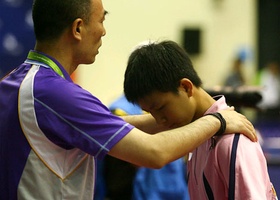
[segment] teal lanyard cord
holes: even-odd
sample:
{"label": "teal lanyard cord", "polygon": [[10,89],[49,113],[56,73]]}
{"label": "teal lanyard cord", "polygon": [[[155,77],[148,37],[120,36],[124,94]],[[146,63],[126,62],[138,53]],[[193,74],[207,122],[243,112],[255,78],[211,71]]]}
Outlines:
{"label": "teal lanyard cord", "polygon": [[41,62],[47,65],[53,69],[57,74],[64,78],[64,76],[61,70],[57,65],[55,62],[54,62],[49,58],[43,55],[33,51],[30,51],[27,58],[31,60],[33,60]]}

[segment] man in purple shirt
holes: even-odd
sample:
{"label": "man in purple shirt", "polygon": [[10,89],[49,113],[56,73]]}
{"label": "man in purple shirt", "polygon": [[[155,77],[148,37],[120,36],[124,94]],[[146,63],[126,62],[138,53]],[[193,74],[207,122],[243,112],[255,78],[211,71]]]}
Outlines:
{"label": "man in purple shirt", "polygon": [[[70,76],[80,64],[89,64],[93,63],[101,45],[101,39],[106,33],[103,23],[106,13],[100,0],[62,0],[34,0],[33,9],[33,18],[36,41],[35,49],[29,52],[26,61],[1,80],[0,85],[0,189],[0,197],[5,200],[24,199],[38,199],[42,200],[59,199],[93,199],[97,158],[101,159],[107,154],[140,166],[159,168],[191,151],[200,144],[215,134],[221,126],[220,121],[212,116],[206,116],[187,126],[172,130],[167,130],[163,125],[157,125],[151,115],[131,116],[122,119],[114,115],[94,96],[71,81]],[[255,131],[251,123],[243,115],[231,110],[221,112],[227,123],[226,133],[241,131],[253,140],[256,140]],[[147,133],[159,133],[153,135]]]}

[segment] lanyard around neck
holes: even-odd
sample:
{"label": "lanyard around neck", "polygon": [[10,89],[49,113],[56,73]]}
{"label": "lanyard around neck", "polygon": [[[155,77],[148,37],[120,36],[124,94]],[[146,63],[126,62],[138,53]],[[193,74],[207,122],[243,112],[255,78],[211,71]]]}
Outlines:
{"label": "lanyard around neck", "polygon": [[57,74],[64,78],[64,76],[61,70],[54,61],[53,61],[49,58],[43,55],[33,51],[30,51],[27,58],[31,60],[33,60],[41,62],[47,65],[53,69]]}

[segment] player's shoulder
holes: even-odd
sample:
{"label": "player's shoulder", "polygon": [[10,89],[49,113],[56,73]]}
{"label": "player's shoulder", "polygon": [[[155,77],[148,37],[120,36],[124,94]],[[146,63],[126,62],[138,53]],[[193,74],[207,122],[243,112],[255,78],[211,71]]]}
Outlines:
{"label": "player's shoulder", "polygon": [[239,148],[248,148],[255,147],[259,148],[260,145],[259,142],[254,142],[252,141],[247,137],[243,134],[237,133],[233,134],[227,134],[216,138],[216,148],[222,149],[224,150],[226,149],[231,150],[231,149],[233,146],[234,145]]}

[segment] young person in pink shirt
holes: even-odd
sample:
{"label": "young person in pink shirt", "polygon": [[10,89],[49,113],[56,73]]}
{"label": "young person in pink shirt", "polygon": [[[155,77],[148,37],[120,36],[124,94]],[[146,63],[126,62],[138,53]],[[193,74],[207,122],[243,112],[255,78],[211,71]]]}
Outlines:
{"label": "young person in pink shirt", "polygon": [[[127,99],[133,103],[139,104],[142,109],[151,113],[158,123],[170,128],[176,128],[192,122],[201,117],[209,114],[217,117],[223,125],[225,121],[218,111],[228,108],[224,95],[212,97],[203,89],[201,80],[194,69],[191,61],[188,55],[177,43],[170,41],[163,41],[161,42],[154,42],[141,46],[133,51],[129,58],[125,74],[124,87],[124,91]],[[206,200],[210,199],[221,200],[247,199],[262,200],[268,199],[270,200],[277,199],[275,191],[269,177],[266,160],[263,154],[260,144],[257,142],[253,142],[239,133],[227,135],[222,135],[224,128],[222,126],[215,136],[212,137],[193,151],[189,159],[187,177],[188,187],[191,199],[196,200]]]}

